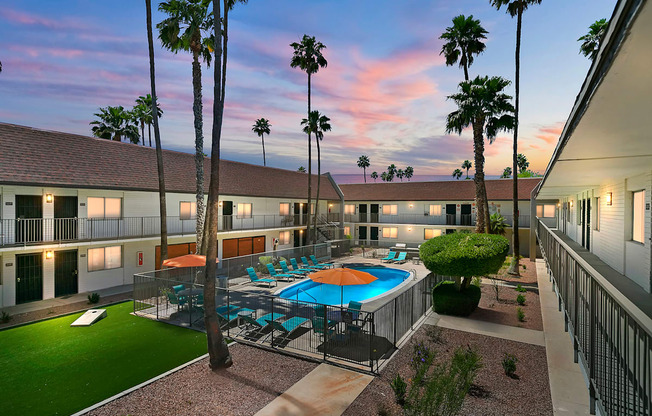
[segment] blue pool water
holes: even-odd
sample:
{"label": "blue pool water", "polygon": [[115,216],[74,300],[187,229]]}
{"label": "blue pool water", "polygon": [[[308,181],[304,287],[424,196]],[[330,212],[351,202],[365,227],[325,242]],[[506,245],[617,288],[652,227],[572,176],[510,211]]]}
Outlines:
{"label": "blue pool water", "polygon": [[[409,272],[397,269],[382,267],[356,267],[355,269],[370,273],[378,279],[368,285],[352,285],[343,287],[343,304],[348,304],[350,300],[359,301],[363,301],[380,295],[396,287],[409,277]],[[281,291],[279,296],[288,299],[296,300],[298,295],[298,300],[302,301],[322,303],[332,305],[338,305],[341,303],[342,287],[334,285],[324,284],[314,282],[307,277],[306,280],[298,284]]]}

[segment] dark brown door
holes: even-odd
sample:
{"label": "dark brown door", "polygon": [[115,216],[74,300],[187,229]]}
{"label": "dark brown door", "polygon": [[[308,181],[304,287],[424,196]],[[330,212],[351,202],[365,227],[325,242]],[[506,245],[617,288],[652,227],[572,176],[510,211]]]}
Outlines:
{"label": "dark brown door", "polygon": [[55,275],[55,297],[63,296],[78,293],[78,263],[77,250],[70,250],[68,251],[58,251],[54,253]]}
{"label": "dark brown door", "polygon": [[238,256],[250,255],[253,254],[253,238],[242,238],[238,239]]}
{"label": "dark brown door", "polygon": [[366,222],[367,222],[368,217],[367,216],[367,209],[368,205],[366,204],[360,204],[359,207],[359,221],[363,223]]}
{"label": "dark brown door", "polygon": [[253,240],[253,254],[258,253],[265,252],[265,238],[264,236],[260,236],[258,237],[254,237]]}
{"label": "dark brown door", "polygon": [[222,258],[224,259],[228,258],[235,257],[238,255],[238,239],[224,239],[223,242]]}
{"label": "dark brown door", "polygon": [[77,237],[77,222],[78,210],[77,212],[78,201],[76,196],[54,196],[54,237],[56,241],[67,240],[75,240]]}
{"label": "dark brown door", "polygon": [[455,225],[456,223],[456,205],[454,204],[446,204],[446,225]]}
{"label": "dark brown door", "polygon": [[223,208],[222,212],[223,224],[222,230],[230,230],[234,227],[232,226],[233,222],[233,201],[223,201]]}
{"label": "dark brown door", "polygon": [[[196,243],[183,243],[179,244],[168,245],[168,258],[172,258],[182,256],[187,254],[196,253]],[[160,246],[156,246],[155,251],[155,268],[160,264],[161,258]]]}
{"label": "dark brown door", "polygon": [[16,205],[16,243],[25,243],[38,242],[42,241],[42,218],[43,196],[39,195],[16,195],[15,199]]}
{"label": "dark brown door", "polygon": [[370,222],[373,223],[377,223],[379,220],[379,204],[370,204]]}
{"label": "dark brown door", "polygon": [[19,304],[43,299],[42,298],[43,287],[42,276],[42,266],[43,256],[40,252],[36,254],[16,255],[16,303]]}

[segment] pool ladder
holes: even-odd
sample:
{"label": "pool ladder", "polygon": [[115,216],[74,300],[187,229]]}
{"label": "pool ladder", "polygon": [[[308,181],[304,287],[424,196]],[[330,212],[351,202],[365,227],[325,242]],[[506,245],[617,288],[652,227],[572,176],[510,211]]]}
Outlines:
{"label": "pool ladder", "polygon": [[304,290],[300,288],[299,287],[296,293],[297,301],[298,303],[298,296],[299,292],[303,292],[304,293],[310,297],[316,302],[314,303],[319,303],[316,298]]}
{"label": "pool ladder", "polygon": [[417,273],[416,269],[410,269],[409,272],[413,276],[413,280],[417,281]]}

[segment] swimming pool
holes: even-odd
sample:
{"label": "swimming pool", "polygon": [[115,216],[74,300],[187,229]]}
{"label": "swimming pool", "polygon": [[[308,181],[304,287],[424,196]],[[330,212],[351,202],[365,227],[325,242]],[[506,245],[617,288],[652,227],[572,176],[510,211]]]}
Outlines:
{"label": "swimming pool", "polygon": [[[365,301],[384,294],[394,289],[403,282],[410,276],[409,272],[402,270],[384,267],[350,267],[355,269],[370,273],[378,279],[368,285],[352,285],[343,287],[343,304],[347,304],[352,300],[360,302]],[[340,305],[342,293],[342,287],[334,285],[317,283],[307,278],[304,281],[294,284],[276,293],[282,298],[310,302],[314,302],[332,305]]]}

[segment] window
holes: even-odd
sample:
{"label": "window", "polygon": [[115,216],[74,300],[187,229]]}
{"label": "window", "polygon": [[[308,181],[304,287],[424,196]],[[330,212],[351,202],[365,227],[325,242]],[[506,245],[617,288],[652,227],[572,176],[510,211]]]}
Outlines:
{"label": "window", "polygon": [[398,230],[398,228],[394,227],[384,227],[382,231],[382,234],[383,238],[397,238]]}
{"label": "window", "polygon": [[645,191],[638,191],[633,193],[633,202],[632,231],[632,240],[640,243],[644,243],[643,239],[644,237],[644,222],[645,200]]}
{"label": "window", "polygon": [[382,210],[383,215],[397,215],[397,205],[383,205]]}
{"label": "window", "polygon": [[435,237],[441,236],[442,234],[442,230],[440,229],[425,229],[424,232],[424,238],[425,240],[429,240]]}
{"label": "window", "polygon": [[87,217],[93,219],[116,218],[121,218],[121,198],[111,198],[89,197],[87,201]]}
{"label": "window", "polygon": [[441,216],[442,214],[442,206],[440,205],[430,205],[429,208],[429,215],[434,216]]}
{"label": "window", "polygon": [[250,203],[238,203],[237,206],[237,218],[251,218],[252,216],[252,204]]}
{"label": "window", "polygon": [[88,250],[88,272],[103,270],[113,269],[122,267],[121,254],[122,256],[121,246],[114,246],[110,247],[94,248]]}
{"label": "window", "polygon": [[180,202],[180,219],[182,220],[186,220],[195,219],[196,217],[196,202]]}
{"label": "window", "polygon": [[285,245],[290,244],[290,231],[284,231],[279,233],[279,244],[281,245]]}
{"label": "window", "polygon": [[283,216],[287,216],[290,215],[290,204],[288,203],[280,203],[279,208],[279,215]]}
{"label": "window", "polygon": [[347,227],[344,227],[344,236],[346,236],[351,235],[350,227],[349,226],[345,226]]}
{"label": "window", "polygon": [[312,203],[310,205],[310,211],[311,215],[314,215],[315,213],[315,205],[316,204]]}
{"label": "window", "polygon": [[345,206],[345,211],[344,213],[348,215],[352,215],[355,214],[356,207],[355,204],[348,204],[346,205]]}
{"label": "window", "polygon": [[600,229],[600,210],[601,212],[600,203],[600,199],[601,198],[597,197],[594,202],[594,211],[593,218],[594,226],[594,230],[599,231]]}
{"label": "window", "polygon": [[536,209],[536,213],[537,217],[542,218],[554,218],[555,216],[555,205],[550,204],[548,205],[537,205]]}

